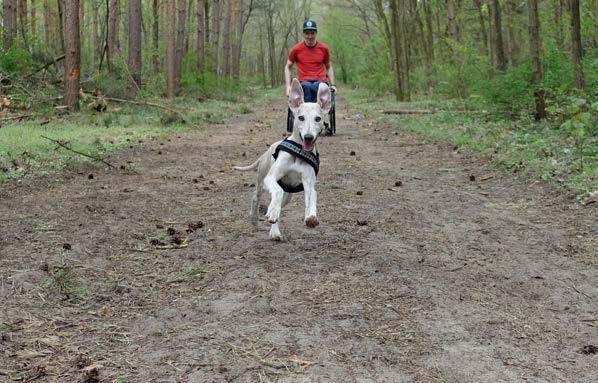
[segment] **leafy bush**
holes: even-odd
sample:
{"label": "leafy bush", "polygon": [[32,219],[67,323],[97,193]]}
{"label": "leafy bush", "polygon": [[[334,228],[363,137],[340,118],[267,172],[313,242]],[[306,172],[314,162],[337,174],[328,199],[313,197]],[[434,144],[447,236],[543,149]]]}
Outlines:
{"label": "leafy bush", "polygon": [[31,55],[25,50],[14,47],[12,47],[5,52],[0,50],[0,70],[7,72],[11,74],[25,74],[31,70],[32,60]]}

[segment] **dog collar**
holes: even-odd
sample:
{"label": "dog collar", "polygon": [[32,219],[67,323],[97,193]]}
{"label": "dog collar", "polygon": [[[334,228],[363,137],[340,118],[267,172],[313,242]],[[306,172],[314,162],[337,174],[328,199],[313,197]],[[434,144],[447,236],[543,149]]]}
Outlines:
{"label": "dog collar", "polygon": [[[277,146],[273,154],[274,159],[277,159],[279,152],[282,151],[286,152],[294,156],[299,158],[309,164],[314,170],[317,177],[319,169],[319,156],[317,153],[305,151],[300,144],[290,140],[285,139]],[[294,193],[304,191],[303,184],[301,184],[294,186],[287,185],[279,180],[278,184],[282,187],[285,192]]]}

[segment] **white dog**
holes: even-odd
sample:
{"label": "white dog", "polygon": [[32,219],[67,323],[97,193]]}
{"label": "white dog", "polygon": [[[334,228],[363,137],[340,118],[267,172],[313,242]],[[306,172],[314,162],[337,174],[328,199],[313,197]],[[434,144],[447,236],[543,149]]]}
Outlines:
{"label": "white dog", "polygon": [[279,224],[281,210],[291,199],[291,193],[305,191],[305,224],[312,229],[319,224],[317,216],[317,197],[315,188],[316,178],[319,166],[319,158],[315,146],[318,136],[324,128],[324,117],[329,112],[331,105],[330,89],[324,82],[319,85],[317,103],[304,103],[304,96],[302,87],[297,79],[293,79],[289,96],[288,104],[294,116],[294,126],[292,134],[286,139],[272,144],[267,151],[252,164],[245,167],[234,167],[242,171],[257,169],[257,184],[253,195],[250,216],[252,224],[257,227],[258,220],[257,215],[259,202],[264,186],[270,195],[271,199],[266,215],[267,219],[272,225],[269,235],[272,240],[282,240]]}

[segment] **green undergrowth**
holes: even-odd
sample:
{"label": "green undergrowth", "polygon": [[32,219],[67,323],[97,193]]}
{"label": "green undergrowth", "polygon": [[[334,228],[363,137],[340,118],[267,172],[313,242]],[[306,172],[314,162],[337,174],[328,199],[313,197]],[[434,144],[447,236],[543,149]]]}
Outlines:
{"label": "green undergrowth", "polygon": [[[396,129],[413,131],[441,142],[450,142],[462,148],[481,153],[489,158],[499,167],[509,171],[543,179],[581,197],[598,190],[598,134],[593,127],[588,128],[580,139],[579,134],[567,129],[567,125],[555,119],[539,123],[525,116],[513,120],[481,110],[474,110],[459,101],[418,101],[403,103],[395,101],[393,97],[369,97],[356,91],[346,89],[342,92],[353,108]],[[426,110],[434,113],[394,114],[383,113],[398,110]]]}
{"label": "green undergrowth", "polygon": [[[81,112],[58,116],[42,112],[30,119],[22,122],[4,123],[0,129],[0,183],[29,175],[42,175],[66,169],[86,161],[96,161],[91,158],[104,159],[114,151],[152,139],[163,138],[181,131],[192,129],[202,129],[209,124],[220,124],[231,113],[249,113],[251,110],[249,92],[236,98],[225,100],[208,99],[201,102],[192,97],[181,97],[171,101],[163,99],[149,101],[169,109],[146,105],[109,102],[106,112],[93,112],[82,107]],[[75,152],[85,153],[87,156]]]}

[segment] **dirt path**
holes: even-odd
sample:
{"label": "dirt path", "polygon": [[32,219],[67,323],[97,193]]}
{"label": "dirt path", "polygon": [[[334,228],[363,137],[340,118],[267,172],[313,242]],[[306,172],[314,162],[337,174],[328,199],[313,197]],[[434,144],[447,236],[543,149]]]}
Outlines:
{"label": "dirt path", "polygon": [[[580,206],[538,185],[494,170],[483,161],[407,133],[394,131],[341,106],[337,113],[339,135],[318,142],[322,160],[317,188],[321,226],[311,230],[302,225],[302,194],[283,211],[282,229],[288,240],[280,243],[268,241],[268,226],[262,221],[257,232],[246,221],[255,174],[233,172],[230,165],[250,163],[284,131],[284,102],[279,105],[257,106],[255,113],[233,117],[224,125],[143,144],[110,159],[125,167],[117,171],[87,168],[59,180],[27,181],[0,189],[0,381],[81,382],[577,382],[595,381],[598,371],[598,270],[596,206]],[[161,245],[167,247],[182,241],[182,249],[155,249]]]}

